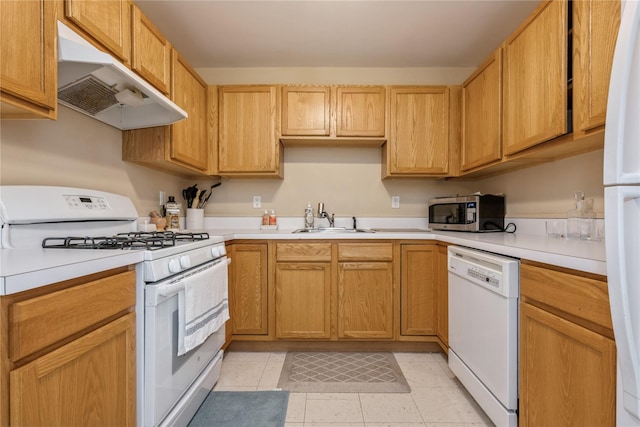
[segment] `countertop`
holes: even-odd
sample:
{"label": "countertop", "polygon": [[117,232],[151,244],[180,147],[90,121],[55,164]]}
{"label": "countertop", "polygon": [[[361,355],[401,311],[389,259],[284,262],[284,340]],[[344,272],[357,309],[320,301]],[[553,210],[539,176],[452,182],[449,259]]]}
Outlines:
{"label": "countertop", "polygon": [[[206,229],[212,235],[221,236],[227,241],[237,239],[260,240],[333,240],[337,239],[372,240],[389,239],[416,240],[437,240],[504,255],[602,275],[606,275],[605,246],[603,241],[578,241],[548,238],[544,236],[514,233],[469,233],[432,231],[418,232],[388,232],[366,233],[330,232],[316,233],[292,233],[293,229],[272,230],[220,228]],[[0,249],[0,295],[9,294],[118,267],[142,262],[144,254],[140,251],[119,251],[25,248],[17,249]]]}
{"label": "countertop", "polygon": [[423,240],[436,240],[504,255],[517,258],[529,260],[606,276],[605,247],[604,241],[581,241],[551,238],[544,236],[515,233],[474,233],[443,231],[403,232],[352,233],[340,232],[304,233],[294,233],[289,229],[278,230],[232,229],[209,229],[205,230],[212,235],[223,236],[226,241],[236,239],[269,239],[276,240],[285,239],[308,240],[324,239],[328,240],[343,239],[374,240],[384,239]]}
{"label": "countertop", "polygon": [[0,249],[0,295],[10,294],[70,279],[136,263],[143,262],[143,251],[109,250],[84,250],[62,249],[22,248],[14,249]]}

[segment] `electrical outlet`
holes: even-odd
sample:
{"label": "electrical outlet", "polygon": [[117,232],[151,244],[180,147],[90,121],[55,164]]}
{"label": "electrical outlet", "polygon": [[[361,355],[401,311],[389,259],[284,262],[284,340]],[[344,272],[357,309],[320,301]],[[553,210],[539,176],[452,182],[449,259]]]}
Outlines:
{"label": "electrical outlet", "polygon": [[160,206],[164,206],[166,202],[166,193],[163,191],[159,191],[159,204]]}
{"label": "electrical outlet", "polygon": [[253,196],[253,207],[256,208],[260,208],[261,206],[261,197],[259,196]]}
{"label": "electrical outlet", "polygon": [[391,207],[395,209],[400,208],[400,197],[398,196],[392,196],[391,203]]}

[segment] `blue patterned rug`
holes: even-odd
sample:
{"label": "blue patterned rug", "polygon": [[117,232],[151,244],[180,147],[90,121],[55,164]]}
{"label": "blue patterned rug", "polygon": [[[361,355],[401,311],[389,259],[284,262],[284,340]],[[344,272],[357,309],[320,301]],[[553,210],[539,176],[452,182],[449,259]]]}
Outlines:
{"label": "blue patterned rug", "polygon": [[189,423],[188,427],[283,427],[285,423],[289,395],[289,391],[239,391],[233,392],[211,391]]}

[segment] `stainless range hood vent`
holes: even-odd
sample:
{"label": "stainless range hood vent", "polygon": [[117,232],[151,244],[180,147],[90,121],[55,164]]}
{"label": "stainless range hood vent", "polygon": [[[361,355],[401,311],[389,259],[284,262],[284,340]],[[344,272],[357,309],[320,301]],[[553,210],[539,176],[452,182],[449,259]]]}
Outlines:
{"label": "stainless range hood vent", "polygon": [[58,100],[62,103],[71,107],[75,107],[93,116],[102,111],[119,103],[115,95],[119,92],[96,78],[90,75],[66,86],[58,90]]}
{"label": "stainless range hood vent", "polygon": [[154,87],[110,55],[99,50],[58,20],[58,98],[61,104],[122,130],[136,129],[167,125],[187,118],[187,113]]}

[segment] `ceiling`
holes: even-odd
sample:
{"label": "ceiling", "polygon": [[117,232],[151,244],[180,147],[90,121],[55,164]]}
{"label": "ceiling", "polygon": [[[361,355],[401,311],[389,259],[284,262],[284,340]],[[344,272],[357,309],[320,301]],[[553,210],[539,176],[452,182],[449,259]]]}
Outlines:
{"label": "ceiling", "polygon": [[191,0],[135,0],[135,2],[194,68],[243,67],[476,67],[526,18],[539,2],[522,0],[425,0],[411,1],[393,0],[377,1],[359,0],[345,1],[323,0],[247,1]]}

